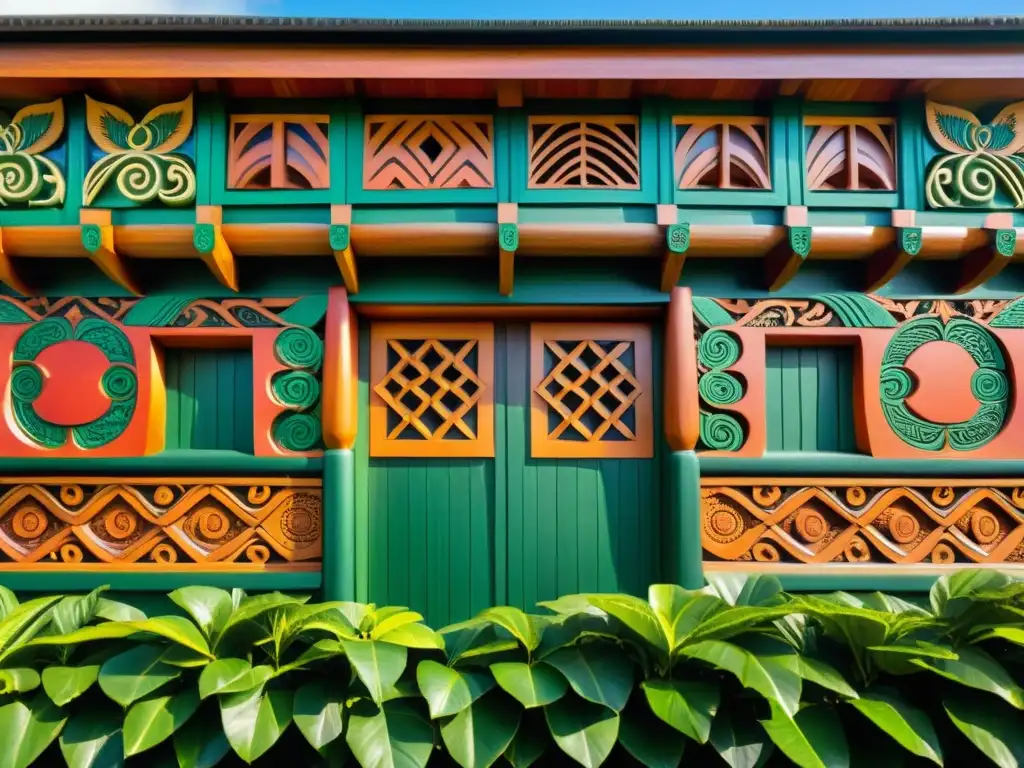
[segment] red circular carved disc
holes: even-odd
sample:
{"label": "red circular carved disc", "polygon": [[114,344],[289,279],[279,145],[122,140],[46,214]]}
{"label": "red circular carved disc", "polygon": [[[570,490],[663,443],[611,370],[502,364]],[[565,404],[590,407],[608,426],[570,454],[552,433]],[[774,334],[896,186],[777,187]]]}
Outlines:
{"label": "red circular carved disc", "polygon": [[63,341],[47,348],[38,355],[35,362],[43,369],[45,376],[42,392],[33,405],[40,418],[55,425],[70,427],[90,423],[105,414],[111,402],[103,392],[101,386],[101,377],[110,365],[102,351],[91,344],[80,341]]}
{"label": "red circular carved disc", "polygon": [[973,417],[980,405],[971,392],[971,377],[978,367],[969,353],[957,344],[946,341],[932,341],[915,350],[904,364],[917,378],[917,388],[904,402],[912,412],[923,419],[938,424],[951,424],[968,420]]}

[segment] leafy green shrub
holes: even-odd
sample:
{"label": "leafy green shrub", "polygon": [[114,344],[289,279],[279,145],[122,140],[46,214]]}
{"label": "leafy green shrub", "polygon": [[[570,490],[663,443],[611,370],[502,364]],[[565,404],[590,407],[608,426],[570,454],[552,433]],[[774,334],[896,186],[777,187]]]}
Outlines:
{"label": "leafy green shrub", "polygon": [[0,768],[66,764],[75,768],[140,764],[194,767],[245,763],[409,768],[426,765],[534,765],[757,766],[944,765],[1024,766],[1024,585],[993,571],[969,570],[939,580],[921,606],[890,595],[786,595],[772,576],[713,577],[703,591],[655,584],[646,600],[623,595],[574,595],[543,604],[544,616],[501,606],[435,633],[406,608],[336,602],[317,604],[277,593],[257,596],[191,586],[170,593],[181,614],[150,617],[97,591],[85,596],[37,598],[23,603],[0,587]]}

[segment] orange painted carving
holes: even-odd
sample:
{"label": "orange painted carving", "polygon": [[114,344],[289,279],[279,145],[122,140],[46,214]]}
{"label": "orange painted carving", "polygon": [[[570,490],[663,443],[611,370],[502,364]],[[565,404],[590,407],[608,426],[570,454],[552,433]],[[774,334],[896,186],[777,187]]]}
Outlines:
{"label": "orange painted carving", "polygon": [[971,393],[971,377],[978,367],[970,355],[962,346],[946,341],[934,341],[924,345],[911,354],[904,365],[916,376],[916,387],[906,399],[906,406],[919,417],[938,424],[949,424],[970,420],[981,406]]}
{"label": "orange painted carving", "polygon": [[325,115],[233,115],[231,119],[228,158],[228,188],[233,189],[325,189],[330,186],[328,133],[329,117]]}
{"label": "orange painted carving", "polygon": [[640,188],[639,119],[635,116],[534,116],[529,119],[528,131],[529,149],[529,187],[569,189],[580,188],[635,189]]}
{"label": "orange painted carving", "polygon": [[673,119],[675,149],[674,160],[676,187],[681,190],[707,188],[771,190],[769,138],[769,124],[766,117],[700,117],[678,116]]}
{"label": "orange painted carving", "polygon": [[34,402],[35,411],[42,419],[53,424],[70,427],[89,423],[101,417],[108,409],[111,400],[102,392],[100,381],[103,374],[109,367],[110,363],[99,348],[86,342],[72,340],[62,342],[43,350],[35,360],[44,373],[44,382],[41,394]]}
{"label": "orange painted carving", "polygon": [[806,147],[806,185],[809,190],[891,191],[896,189],[895,124],[891,118],[864,118],[807,116],[803,121],[811,132]]}

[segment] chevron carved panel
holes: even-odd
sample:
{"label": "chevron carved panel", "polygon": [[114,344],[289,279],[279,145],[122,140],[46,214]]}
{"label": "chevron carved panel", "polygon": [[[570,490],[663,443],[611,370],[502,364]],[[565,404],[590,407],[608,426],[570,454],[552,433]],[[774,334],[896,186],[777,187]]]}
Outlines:
{"label": "chevron carved panel", "polygon": [[529,149],[529,173],[528,184],[530,188],[567,189],[589,188],[608,189],[640,189],[640,173],[639,119],[635,116],[624,115],[620,116],[530,116],[528,129]]}

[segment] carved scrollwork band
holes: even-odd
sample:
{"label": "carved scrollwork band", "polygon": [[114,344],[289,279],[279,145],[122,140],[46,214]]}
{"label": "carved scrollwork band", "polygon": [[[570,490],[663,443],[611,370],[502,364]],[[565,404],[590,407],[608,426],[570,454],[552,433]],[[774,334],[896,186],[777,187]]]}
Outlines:
{"label": "carved scrollwork band", "polygon": [[745,394],[744,384],[739,376],[727,370],[739,360],[743,348],[736,335],[720,329],[710,329],[700,337],[698,345],[698,363],[700,371],[698,390],[703,406],[700,415],[700,438],[704,447],[711,450],[736,451],[743,445],[745,431],[743,424],[736,416],[724,409],[739,402]]}
{"label": "carved scrollwork band", "polygon": [[702,539],[706,560],[772,563],[990,564],[1024,562],[1024,485],[963,487],[872,481],[857,485],[843,485],[844,481],[823,481],[821,485],[768,485],[719,484],[710,478],[702,488]]}

